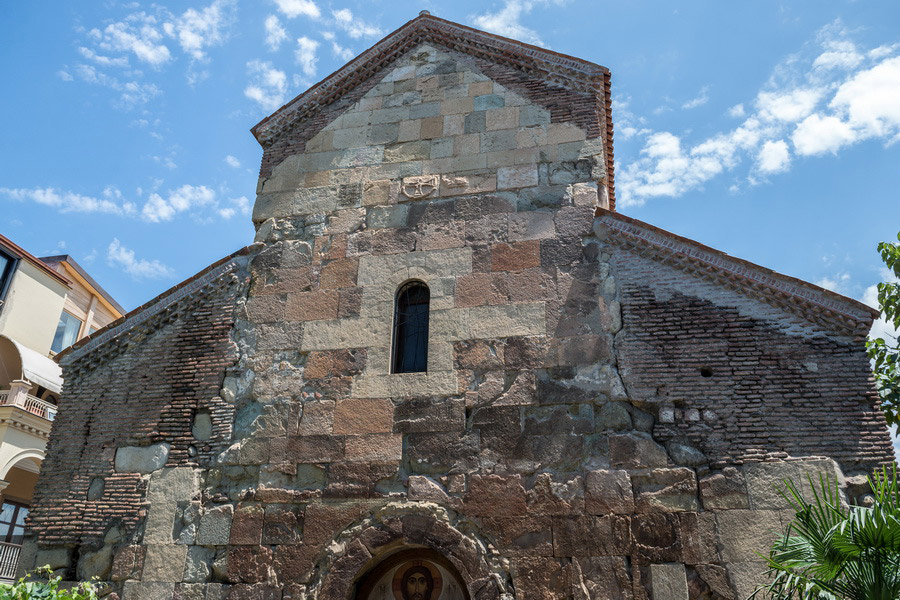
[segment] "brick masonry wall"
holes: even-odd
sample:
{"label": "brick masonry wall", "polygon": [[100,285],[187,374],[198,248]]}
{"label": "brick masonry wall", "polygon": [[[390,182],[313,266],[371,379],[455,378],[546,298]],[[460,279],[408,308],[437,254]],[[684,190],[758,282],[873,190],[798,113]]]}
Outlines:
{"label": "brick masonry wall", "polygon": [[[862,339],[832,334],[756,300],[747,298],[658,262],[623,250],[615,253],[613,272],[625,283],[621,287],[624,329],[616,341],[620,370],[633,401],[653,405],[660,417],[653,431],[658,440],[686,442],[703,450],[718,465],[793,456],[828,456],[839,462],[845,473],[867,472],[877,465],[893,462],[893,448],[884,433],[886,424],[879,410]],[[848,435],[848,424],[852,424],[853,435]]]}
{"label": "brick masonry wall", "polygon": [[[607,152],[598,133],[577,121],[554,120],[550,110],[485,74],[474,60],[423,44],[303,142],[304,154],[288,154],[261,177],[254,215],[258,241],[248,257],[249,286],[196,301],[205,312],[142,328],[120,355],[101,344],[67,366],[66,398],[71,398],[70,427],[55,429],[33,523],[29,559],[84,576],[97,573],[124,599],[350,599],[361,576],[397,548],[427,548],[445,557],[475,599],[734,599],[748,596],[764,567],[757,559],[790,516],[774,484],[807,473],[839,477],[850,501],[866,500],[859,473],[887,459],[886,431],[881,430],[859,342],[807,323],[802,317],[631,254],[611,242],[593,210],[604,203]],[[431,291],[428,373],[391,374],[389,369],[393,304],[397,288],[412,278],[425,282]],[[826,402],[852,412],[831,427],[834,450],[804,436],[794,442],[786,433],[798,423],[817,424]],[[183,385],[156,391],[149,371],[163,366]],[[804,415],[755,410],[756,404],[789,401],[807,409]],[[129,489],[120,507],[91,498],[98,490]],[[713,377],[699,379],[696,370],[709,367]]]}
{"label": "brick masonry wall", "polygon": [[[108,577],[110,556],[94,557],[98,550],[104,555],[104,546],[118,543],[138,534],[147,510],[146,495],[149,480],[145,474],[116,464],[117,450],[124,447],[166,448],[168,456],[161,459],[168,465],[204,467],[229,439],[233,412],[219,396],[226,370],[236,359],[236,349],[231,339],[236,301],[242,287],[231,276],[174,305],[147,323],[140,335],[119,340],[105,346],[93,362],[66,369],[66,381],[29,521],[43,547],[62,547],[72,570],[81,560],[93,573]],[[210,435],[199,441],[192,431],[197,413],[210,415]],[[89,577],[83,570],[72,575]],[[61,561],[58,554],[50,562]]]}

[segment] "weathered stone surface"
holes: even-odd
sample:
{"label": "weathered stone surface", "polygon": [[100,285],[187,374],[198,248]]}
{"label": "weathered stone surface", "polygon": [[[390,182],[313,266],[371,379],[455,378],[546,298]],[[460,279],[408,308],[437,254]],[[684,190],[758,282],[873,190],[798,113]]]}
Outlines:
{"label": "weathered stone surface", "polygon": [[147,545],[142,574],[142,581],[149,582],[177,582],[182,580],[188,547],[183,545]]}
{"label": "weathered stone surface", "polygon": [[723,560],[729,563],[759,560],[759,554],[767,554],[772,544],[781,534],[783,525],[780,511],[766,510],[736,510],[719,511],[716,516],[720,546]]}
{"label": "weathered stone surface", "polygon": [[620,516],[607,516],[603,517],[587,516],[578,516],[574,517],[553,517],[553,539],[554,555],[559,557],[572,556],[604,556],[625,555],[630,553],[632,540],[629,517]]}
{"label": "weathered stone surface", "polygon": [[229,543],[232,523],[233,509],[232,505],[224,505],[212,509],[206,512],[201,518],[197,542],[202,545],[224,545]]}
{"label": "weathered stone surface", "polygon": [[743,475],[736,467],[726,467],[722,472],[709,475],[700,479],[699,485],[703,505],[706,510],[733,509],[744,509],[749,508],[749,501]]}
{"label": "weathered stone surface", "polygon": [[467,513],[478,516],[497,516],[501,515],[510,516],[525,514],[527,510],[525,493],[520,476],[480,475],[472,475],[469,480],[467,493],[464,497],[465,509]]}
{"label": "weathered stone surface", "polygon": [[672,600],[688,600],[688,591],[687,582],[684,565],[679,563],[671,563],[667,564],[656,564],[650,565],[650,580],[653,600],[661,599]]}
{"label": "weathered stone surface", "polygon": [[158,470],[164,466],[168,457],[170,445],[165,443],[142,447],[132,446],[118,448],[116,452],[115,461],[116,470],[120,472],[135,472],[144,474]]}
{"label": "weathered stone surface", "polygon": [[631,514],[635,507],[631,479],[626,471],[589,471],[585,478],[585,508],[588,513],[599,515],[612,513],[619,514]]}
{"label": "weathered stone surface", "polygon": [[695,511],[699,509],[697,484],[695,472],[688,468],[675,468],[671,469],[655,469],[640,475],[633,475],[632,480],[635,496],[635,507],[638,512],[646,512],[658,510],[669,511]]}
{"label": "weathered stone surface", "polygon": [[614,467],[630,469],[665,467],[668,463],[668,456],[664,448],[655,442],[649,435],[637,433],[618,434],[609,436],[611,462]]}

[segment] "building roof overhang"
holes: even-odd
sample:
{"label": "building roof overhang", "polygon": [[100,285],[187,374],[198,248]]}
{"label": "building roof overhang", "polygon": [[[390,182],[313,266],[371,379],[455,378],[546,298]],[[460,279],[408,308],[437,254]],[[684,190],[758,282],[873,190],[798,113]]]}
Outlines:
{"label": "building roof overhang", "polygon": [[51,359],[29,348],[9,337],[4,335],[0,335],[0,345],[7,345],[14,350],[20,361],[20,371],[19,376],[13,378],[26,380],[33,384],[41,386],[57,394],[61,392],[63,382],[61,369],[58,364]]}
{"label": "building roof overhang", "polygon": [[739,258],[734,257],[708,246],[614,211],[596,208],[596,223],[606,230],[608,242],[666,263],[693,275],[714,281],[741,294],[748,295],[802,317],[827,329],[844,335],[863,336],[867,335],[875,319],[880,316],[879,311],[867,305],[800,279],[788,276]]}

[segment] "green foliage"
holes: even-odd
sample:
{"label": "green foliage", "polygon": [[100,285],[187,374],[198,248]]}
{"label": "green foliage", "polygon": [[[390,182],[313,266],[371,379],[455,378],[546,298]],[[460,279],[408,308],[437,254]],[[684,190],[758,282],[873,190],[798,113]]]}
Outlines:
{"label": "green foliage", "polygon": [[97,600],[100,587],[95,581],[87,582],[82,582],[72,589],[60,589],[61,577],[53,577],[49,566],[45,566],[20,579],[14,584],[0,584],[0,600]]}
{"label": "green foliage", "polygon": [[[897,339],[888,339],[878,338],[867,340],[867,351],[873,365],[873,369],[881,398],[881,405],[889,425],[900,424],[900,346]],[[900,283],[879,283],[878,288],[878,298],[880,307],[888,322],[896,328],[900,328]],[[884,262],[897,278],[900,278],[900,243],[881,242],[878,246],[878,250]]]}
{"label": "green foliage", "polygon": [[886,468],[869,480],[875,500],[871,507],[842,506],[837,482],[821,477],[819,486],[815,486],[810,478],[813,495],[812,502],[805,500],[792,482],[786,482],[782,493],[797,513],[783,537],[774,543],[767,560],[770,583],[757,589],[751,598],[767,592],[773,600],[894,600],[900,597],[900,491],[895,467],[890,473]]}

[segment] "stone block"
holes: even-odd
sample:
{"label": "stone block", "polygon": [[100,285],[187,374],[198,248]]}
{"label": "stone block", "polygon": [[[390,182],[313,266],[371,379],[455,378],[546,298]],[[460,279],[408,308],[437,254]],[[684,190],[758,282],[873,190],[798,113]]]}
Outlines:
{"label": "stone block", "polygon": [[130,600],[172,600],[175,593],[175,583],[153,582],[145,582],[125,581],[123,588],[123,598]]}
{"label": "stone block", "polygon": [[631,535],[629,517],[617,516],[562,516],[553,518],[553,535],[554,555],[560,557],[609,556],[629,555],[631,548]]}
{"label": "stone block", "polygon": [[734,562],[726,565],[728,577],[739,599],[748,598],[756,591],[757,587],[769,583],[767,572],[766,564],[759,560],[748,560],[750,561]]}
{"label": "stone block", "polygon": [[834,461],[829,459],[823,460],[810,460],[750,463],[744,467],[743,472],[750,501],[750,507],[754,509],[788,509],[791,505],[781,492],[785,487],[785,481],[792,481],[806,500],[812,500],[812,485],[819,489],[821,476],[833,482],[843,483],[843,475]]}
{"label": "stone block", "polygon": [[473,109],[476,111],[484,111],[491,109],[501,108],[505,106],[505,100],[503,96],[499,94],[486,94],[482,95],[476,96],[473,99]]}
{"label": "stone block", "polygon": [[470,475],[468,483],[468,490],[464,497],[465,509],[466,513],[475,516],[505,516],[524,515],[527,511],[525,490],[522,485],[520,476],[480,475]]}
{"label": "stone block", "polygon": [[651,600],[689,600],[686,574],[684,565],[680,563],[668,563],[666,564],[653,564],[649,566],[650,576]]}
{"label": "stone block", "polygon": [[629,434],[615,434],[610,436],[610,459],[613,466],[628,469],[637,469],[663,467],[668,465],[668,456],[664,448],[655,442],[650,435],[637,433]]}
{"label": "stone block", "polygon": [[486,129],[489,131],[494,130],[513,129],[518,126],[519,114],[519,107],[503,107],[501,108],[492,108],[486,110]]}
{"label": "stone block", "polygon": [[598,431],[603,430],[622,431],[632,429],[632,420],[629,412],[623,402],[607,402],[596,411],[596,424]]}
{"label": "stone block", "polygon": [[519,271],[540,266],[540,243],[538,239],[510,244],[496,244],[491,247],[491,271]]}
{"label": "stone block", "polygon": [[497,176],[497,189],[511,189],[538,186],[538,172],[537,165],[517,165],[519,166],[502,167],[498,169]]}
{"label": "stone block", "polygon": [[321,291],[288,294],[284,314],[284,318],[290,321],[305,321],[335,319],[338,314],[338,292],[333,290]]}
{"label": "stone block", "polygon": [[709,475],[700,479],[699,486],[703,505],[706,510],[745,509],[750,508],[749,500],[743,475],[736,467],[726,467],[722,472]]}
{"label": "stone block", "polygon": [[391,433],[393,426],[394,405],[389,399],[353,398],[346,398],[338,401],[335,407],[333,430],[335,434],[348,435],[358,435],[378,433]]}
{"label": "stone block", "polygon": [[264,521],[264,510],[261,506],[255,505],[240,506],[235,510],[230,533],[229,543],[232,545],[259,545],[261,542],[261,538]]}
{"label": "stone block", "polygon": [[486,128],[486,115],[485,111],[479,111],[477,112],[470,112],[465,115],[464,124],[464,134],[473,134],[485,132]]}
{"label": "stone block", "polygon": [[509,216],[509,226],[508,235],[511,242],[530,240],[536,240],[550,238],[555,235],[555,228],[553,214],[548,212],[542,212],[528,211],[526,212],[516,213]]}
{"label": "stone block", "polygon": [[116,450],[115,461],[115,467],[117,472],[148,474],[161,468],[165,465],[171,446],[165,442],[148,446],[131,446],[121,447]]}
{"label": "stone block", "polygon": [[182,579],[188,547],[184,545],[153,545],[146,546],[146,553],[142,575],[142,581],[149,582],[180,582]]}
{"label": "stone block", "polygon": [[634,490],[636,510],[642,512],[664,511],[668,512],[679,511],[695,511],[699,510],[697,483],[694,471],[688,468],[673,468],[671,469],[654,469],[642,474],[636,474],[632,476],[632,486]]}
{"label": "stone block", "polygon": [[407,142],[399,143],[385,147],[384,154],[384,162],[403,162],[420,160],[424,160],[430,158],[430,143],[423,141]]}
{"label": "stone block", "polygon": [[353,462],[365,462],[374,461],[378,462],[393,461],[398,461],[402,458],[403,435],[387,434],[369,434],[371,435],[348,436],[345,441],[345,460]]}
{"label": "stone block", "polygon": [[462,431],[465,426],[465,407],[463,399],[453,399],[429,397],[423,398],[414,398],[397,404],[394,410],[392,419],[394,431],[401,433],[436,432]]}
{"label": "stone block", "polygon": [[717,528],[722,557],[725,563],[760,560],[759,554],[767,555],[774,541],[782,535],[782,529],[783,525],[780,511],[768,510],[742,510],[737,509],[721,511],[716,514]]}
{"label": "stone block", "polygon": [[631,514],[634,510],[634,501],[631,480],[627,472],[619,470],[599,470],[588,472],[585,479],[585,510],[590,514],[598,515],[611,514]]}
{"label": "stone block", "polygon": [[229,543],[233,513],[233,508],[230,504],[216,507],[208,511],[201,517],[197,543],[201,545],[225,545]]}

